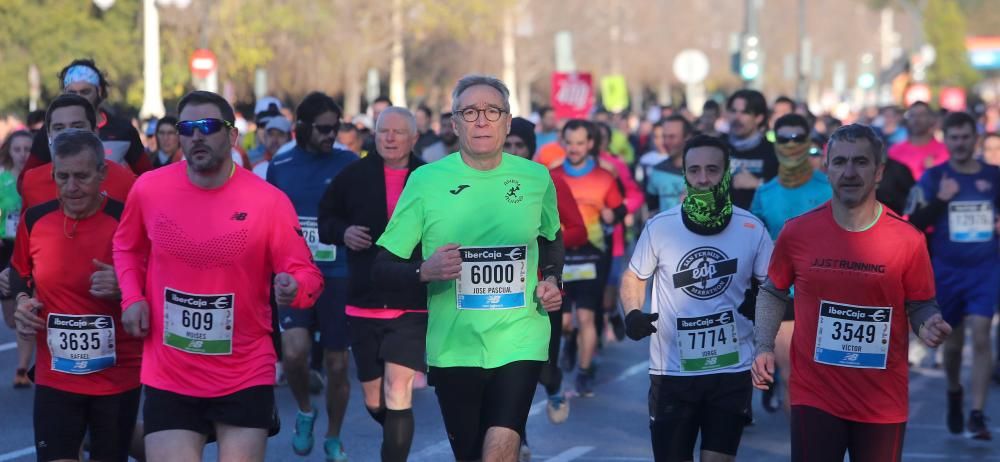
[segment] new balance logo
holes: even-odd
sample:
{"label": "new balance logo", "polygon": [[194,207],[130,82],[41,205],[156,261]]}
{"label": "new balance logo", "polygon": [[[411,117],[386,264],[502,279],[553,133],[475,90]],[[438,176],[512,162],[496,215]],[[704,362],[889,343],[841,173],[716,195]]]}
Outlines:
{"label": "new balance logo", "polygon": [[235,212],[231,218],[231,219],[235,221],[244,221],[247,217],[247,213],[245,212]]}
{"label": "new balance logo", "polygon": [[456,189],[450,190],[449,192],[454,195],[458,195],[460,193],[465,189],[470,187],[469,185],[463,184],[458,186],[457,185]]}

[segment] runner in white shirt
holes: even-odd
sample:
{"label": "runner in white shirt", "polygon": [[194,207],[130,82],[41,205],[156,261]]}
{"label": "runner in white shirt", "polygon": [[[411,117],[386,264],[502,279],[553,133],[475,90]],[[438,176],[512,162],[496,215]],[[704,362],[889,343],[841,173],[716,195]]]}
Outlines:
{"label": "runner in white shirt", "polygon": [[[692,460],[695,442],[701,433],[701,461],[734,461],[744,425],[749,421],[752,392],[750,369],[753,359],[753,323],[740,312],[752,279],[764,282],[773,246],[764,224],[749,212],[732,205],[730,191],[729,147],[717,138],[698,136],[687,143],[683,152],[687,195],[683,203],[652,218],[640,236],[622,283],[621,298],[626,314],[627,335],[635,341],[655,333],[650,343],[650,425],[654,454],[657,461]],[[647,282],[653,280],[652,314],[643,314]]]}

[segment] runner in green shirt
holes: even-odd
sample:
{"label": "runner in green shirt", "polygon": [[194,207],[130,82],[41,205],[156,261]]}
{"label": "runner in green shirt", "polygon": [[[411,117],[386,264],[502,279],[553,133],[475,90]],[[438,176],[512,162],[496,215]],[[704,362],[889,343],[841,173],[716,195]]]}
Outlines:
{"label": "runner in green shirt", "polygon": [[[427,359],[430,383],[434,385],[456,460],[474,460],[491,455],[516,458],[535,387],[543,362],[547,360],[550,327],[546,310],[559,310],[563,251],[554,187],[548,172],[541,165],[501,151],[510,126],[509,93],[502,81],[486,76],[467,76],[459,81],[453,93],[453,127],[458,136],[460,151],[412,172],[390,222],[377,244],[385,249],[376,260],[373,277],[385,283],[409,277],[428,282],[428,304]],[[427,259],[420,264],[406,262],[418,243]]]}

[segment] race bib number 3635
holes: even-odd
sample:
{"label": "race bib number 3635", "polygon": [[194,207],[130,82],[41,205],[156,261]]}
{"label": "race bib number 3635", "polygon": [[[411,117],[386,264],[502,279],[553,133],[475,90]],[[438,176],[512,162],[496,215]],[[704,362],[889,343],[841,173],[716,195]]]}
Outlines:
{"label": "race bib number 3635", "polygon": [[815,356],[814,360],[818,363],[844,367],[885,369],[889,348],[892,307],[865,307],[825,301],[821,301],[816,338]]}
{"label": "race bib number 3635", "polygon": [[739,350],[739,338],[732,309],[721,312],[699,317],[677,317],[677,344],[680,357],[681,370],[685,372],[695,372],[708,371],[734,365],[740,363]]}
{"label": "race bib number 3635", "polygon": [[214,295],[192,294],[165,288],[164,313],[164,344],[188,353],[207,355],[229,355],[232,351],[234,294],[218,294]]}
{"label": "race bib number 3635", "polygon": [[526,271],[527,261],[526,256],[527,246],[492,246],[490,247],[464,247],[459,249],[462,258],[461,275],[456,283],[457,309],[504,309],[521,308],[526,306]]}
{"label": "race bib number 3635", "polygon": [[47,316],[47,341],[52,360],[51,369],[58,372],[81,375],[97,372],[114,366],[116,359],[114,322],[112,316],[100,315],[68,315],[52,313]]}

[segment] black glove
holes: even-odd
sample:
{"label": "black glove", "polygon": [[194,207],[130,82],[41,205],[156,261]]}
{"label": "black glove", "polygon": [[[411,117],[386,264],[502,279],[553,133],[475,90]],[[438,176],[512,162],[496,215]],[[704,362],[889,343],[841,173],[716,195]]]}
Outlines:
{"label": "black glove", "polygon": [[633,340],[638,341],[658,331],[654,324],[659,317],[659,313],[646,314],[637,309],[629,312],[625,319],[626,329],[626,335]]}

